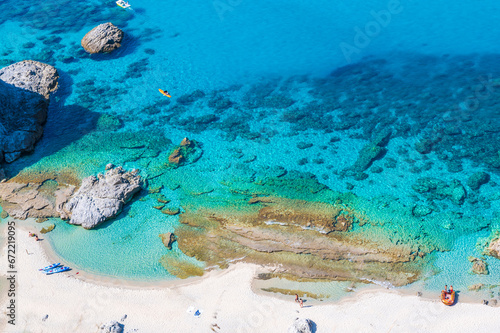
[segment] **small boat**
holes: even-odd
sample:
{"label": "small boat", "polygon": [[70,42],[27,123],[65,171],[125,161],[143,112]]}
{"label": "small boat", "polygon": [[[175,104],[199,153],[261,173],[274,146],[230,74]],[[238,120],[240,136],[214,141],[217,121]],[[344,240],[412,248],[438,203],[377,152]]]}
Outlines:
{"label": "small boat", "polygon": [[164,95],[165,96],[170,98],[172,96],[167,92],[169,91],[165,91],[161,89],[158,89],[160,93]]}
{"label": "small boat", "polygon": [[455,291],[448,292],[442,291],[441,292],[441,300],[443,303],[444,304],[450,306],[454,304],[455,302]]}
{"label": "small boat", "polygon": [[55,274],[53,273],[58,273],[70,270],[70,267],[65,266],[63,267],[59,267],[46,271],[45,270],[46,275]]}
{"label": "small boat", "polygon": [[39,271],[45,271],[50,270],[57,267],[61,265],[61,263],[55,263],[53,264],[43,268],[39,269]]}
{"label": "small boat", "polygon": [[131,7],[131,5],[127,2],[126,2],[123,0],[120,0],[116,1],[116,4],[122,8],[126,9]]}

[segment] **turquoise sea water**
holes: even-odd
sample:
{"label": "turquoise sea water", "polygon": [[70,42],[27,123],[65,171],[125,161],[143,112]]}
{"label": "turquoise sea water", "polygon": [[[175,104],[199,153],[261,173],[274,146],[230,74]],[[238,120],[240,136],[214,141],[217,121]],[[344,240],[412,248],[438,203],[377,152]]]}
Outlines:
{"label": "turquoise sea water", "polygon": [[[129,168],[140,168],[145,176],[155,175],[154,163],[144,157],[164,157],[163,144],[178,143],[185,136],[203,143],[204,154],[198,163],[184,167],[202,178],[193,180],[193,191],[200,189],[200,182],[216,192],[218,182],[237,172],[239,163],[252,163],[252,167],[277,166],[311,173],[330,188],[369,197],[391,194],[407,205],[418,203],[440,206],[435,209],[491,218],[499,207],[494,184],[499,182],[498,169],[486,162],[498,143],[462,133],[473,127],[470,119],[498,127],[499,115],[495,97],[477,99],[480,106],[465,116],[461,113],[447,122],[448,112],[467,100],[483,78],[500,78],[500,34],[494,13],[500,9],[498,1],[438,1],[426,6],[416,1],[244,1],[193,1],[189,3],[161,2],[148,0],[130,1],[133,10],[120,9],[113,1],[87,1],[81,3],[64,0],[34,1],[3,0],[0,6],[0,60],[2,67],[28,58],[54,65],[60,73],[60,89],[52,99],[44,135],[33,153],[6,167],[9,177],[26,168],[47,169],[75,168],[81,177],[102,172],[109,162]],[[174,246],[173,252],[167,252],[157,234],[173,231],[179,220],[152,208],[154,199],[145,196],[133,201],[116,220],[90,232],[57,220],[57,228],[47,236],[57,253],[71,264],[94,273],[134,279],[155,279],[172,278],[157,261],[164,254],[186,257]],[[492,179],[459,208],[448,202],[429,200],[417,194],[411,187],[419,177],[436,177],[449,181],[456,178],[465,184],[469,176],[476,171],[488,171]],[[393,128],[398,132],[388,145],[387,155],[372,164],[385,170],[381,172],[371,169],[368,180],[343,178],[340,171],[352,165],[371,134],[385,126]],[[452,251],[437,255],[435,266],[442,272],[428,281],[428,288],[439,288],[457,269],[445,263],[459,261],[462,273],[468,265],[467,256],[476,254],[477,230],[483,229],[482,238],[496,227],[488,223],[479,227],[471,226],[471,234],[456,242]],[[87,56],[79,44],[86,31],[103,22],[112,22],[125,32],[123,47],[108,55]],[[424,158],[412,149],[418,140],[430,137],[438,148]],[[171,200],[171,207],[182,205],[182,195],[174,188],[164,188],[160,191]],[[499,275],[497,259],[488,258],[491,268],[488,283],[495,283]],[[129,138],[106,142],[108,133],[140,133]],[[186,102],[186,96],[197,90],[204,92],[202,97]],[[103,115],[112,115],[119,125],[100,122]],[[471,148],[483,144],[490,155],[481,155]],[[173,97],[169,101],[158,93],[158,88],[168,90]],[[454,278],[466,285],[472,282],[469,274]],[[303,142],[313,142],[307,150],[297,147]],[[396,161],[396,167],[386,167],[389,160]],[[488,135],[492,140],[498,132],[492,130]]]}

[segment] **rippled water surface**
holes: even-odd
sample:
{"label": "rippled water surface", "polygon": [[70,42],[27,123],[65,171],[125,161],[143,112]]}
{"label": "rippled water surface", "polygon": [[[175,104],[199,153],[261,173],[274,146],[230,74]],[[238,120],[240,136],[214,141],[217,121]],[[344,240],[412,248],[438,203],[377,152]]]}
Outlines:
{"label": "rippled water surface", "polygon": [[[479,280],[493,285],[500,274],[497,259],[486,257],[491,272],[487,278],[469,274],[469,256],[481,256],[475,245],[497,229],[500,136],[499,117],[500,47],[496,16],[500,4],[494,1],[472,2],[435,1],[425,6],[415,1],[222,1],[161,2],[148,0],[130,1],[133,10],[124,10],[111,1],[3,1],[0,5],[0,62],[3,67],[28,58],[54,65],[60,73],[59,90],[52,99],[44,134],[34,153],[5,167],[10,177],[23,170],[73,170],[80,178],[103,171],[110,162],[128,169],[138,167],[153,187],[167,182],[158,192],[169,198],[171,207],[183,207],[183,196],[217,192],[222,183],[242,171],[272,165],[310,173],[334,191],[351,192],[367,198],[389,197],[411,208],[421,209],[423,226],[431,215],[450,213],[433,230],[420,236],[447,240],[450,252],[435,253],[432,270],[439,273],[426,281],[428,289],[436,289],[452,278],[464,287]],[[56,220],[57,227],[48,237],[56,252],[68,262],[95,273],[137,279],[173,278],[158,262],[163,255],[175,256],[203,267],[174,247],[171,253],[165,249],[157,234],[175,231],[179,216],[169,216],[154,208],[155,198],[143,194],[130,203],[117,219],[91,232]],[[93,26],[110,21],[125,32],[123,46],[109,55],[86,55],[79,42]],[[178,169],[173,177],[158,172],[160,158],[166,159],[168,149],[186,136],[203,144],[203,157],[195,163]],[[375,159],[362,174],[352,175],[344,172],[358,160],[358,153],[375,134],[387,129],[392,133],[384,154]],[[421,191],[415,186],[423,177],[433,177],[448,183],[458,180],[468,193],[462,203]],[[472,173],[487,172],[491,179],[478,190],[467,185]],[[199,175],[184,183],[181,192],[171,178],[189,175]],[[170,91],[171,100],[158,93],[159,88]]]}

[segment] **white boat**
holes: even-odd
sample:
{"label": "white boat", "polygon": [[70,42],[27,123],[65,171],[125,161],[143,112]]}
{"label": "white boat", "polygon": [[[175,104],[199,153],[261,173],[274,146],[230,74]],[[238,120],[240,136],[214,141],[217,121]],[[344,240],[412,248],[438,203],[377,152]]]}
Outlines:
{"label": "white boat", "polygon": [[129,3],[123,0],[119,0],[115,2],[117,3],[116,4],[121,7],[125,9],[129,8],[132,6]]}

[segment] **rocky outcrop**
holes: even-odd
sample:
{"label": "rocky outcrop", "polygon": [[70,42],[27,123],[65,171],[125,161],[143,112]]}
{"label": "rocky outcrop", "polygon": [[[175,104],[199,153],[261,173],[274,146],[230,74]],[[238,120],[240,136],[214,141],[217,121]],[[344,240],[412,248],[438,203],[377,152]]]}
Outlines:
{"label": "rocky outcrop", "polygon": [[413,190],[423,195],[427,198],[431,200],[442,200],[447,198],[456,205],[462,205],[467,195],[466,191],[463,185],[457,180],[452,180],[449,184],[439,179],[430,177],[425,177],[423,178],[419,178],[412,186]]}
{"label": "rocky outcrop", "polygon": [[288,329],[287,333],[312,333],[313,323],[310,319],[302,318],[296,318],[292,326]]}
{"label": "rocky outcrop", "polygon": [[486,251],[490,256],[493,256],[499,259],[500,259],[500,238],[493,238],[495,239],[491,240]]}
{"label": "rocky outcrop", "polygon": [[65,204],[59,212],[62,219],[69,219],[69,224],[81,225],[86,229],[90,229],[111,218],[116,216],[122,209],[125,203],[129,201],[143,186],[143,182],[138,170],[126,171],[120,167],[116,167],[108,170],[104,175],[100,173],[97,177],[91,176],[83,179],[81,186],[71,199]]}
{"label": "rocky outcrop", "polygon": [[485,172],[477,172],[472,175],[471,175],[467,181],[467,185],[473,190],[479,190],[480,187],[485,184],[489,182],[490,178],[489,174]]}
{"label": "rocky outcrop", "polygon": [[101,24],[90,31],[82,38],[81,43],[82,46],[87,52],[92,54],[97,53],[108,53],[120,47],[124,35],[123,31],[116,27],[111,22]]}
{"label": "rocky outcrop", "polygon": [[473,257],[469,257],[468,260],[473,264],[472,271],[473,274],[482,274],[486,275],[489,274],[486,262],[479,258]]}
{"label": "rocky outcrop", "polygon": [[4,160],[9,163],[20,157],[22,153],[32,151],[36,142],[43,134],[43,124],[46,120],[50,93],[56,90],[58,85],[58,74],[56,69],[49,65],[34,61],[26,60],[11,65],[0,70],[0,160]]}
{"label": "rocky outcrop", "polygon": [[173,242],[177,241],[176,240],[176,236],[173,233],[169,232],[168,233],[160,234],[159,236],[161,239],[165,247],[169,250],[171,250]]}
{"label": "rocky outcrop", "polygon": [[350,176],[354,176],[356,179],[361,180],[368,176],[362,173],[371,166],[374,161],[383,157],[387,150],[386,147],[391,137],[392,133],[390,130],[384,130],[374,136],[374,139],[365,145],[361,150],[358,155],[358,157],[354,164],[350,168],[343,170],[343,174]]}
{"label": "rocky outcrop", "polygon": [[181,142],[179,146],[175,147],[168,157],[168,161],[169,165],[174,166],[178,166],[182,165],[196,162],[202,155],[202,151],[200,145],[196,141],[192,141],[185,137]]}
{"label": "rocky outcrop", "polygon": [[57,91],[59,74],[53,66],[39,62],[30,60],[26,60],[11,65],[1,69],[0,72],[0,80],[21,89],[36,93],[49,100],[50,93]]}
{"label": "rocky outcrop", "polygon": [[59,186],[49,179],[41,184],[35,183],[31,183],[25,184],[12,182],[6,182],[0,183],[0,196],[2,208],[9,213],[12,217],[20,219],[32,218],[53,217],[59,216],[58,210],[67,202],[74,190],[74,186]]}
{"label": "rocky outcrop", "polygon": [[362,276],[374,280],[386,280],[395,285],[403,285],[412,282],[418,275],[409,265],[406,269],[405,264],[425,255],[411,246],[382,242],[380,238],[348,232],[356,214],[349,208],[341,204],[332,204],[277,197],[255,197],[249,200],[248,206],[235,207],[191,209],[183,206],[186,210],[180,217],[181,226],[175,230],[179,249],[186,254],[206,263],[210,267],[215,265],[225,267],[228,261],[237,260],[259,264],[280,263],[274,272],[306,278],[337,279],[341,280],[350,279],[356,280]]}

